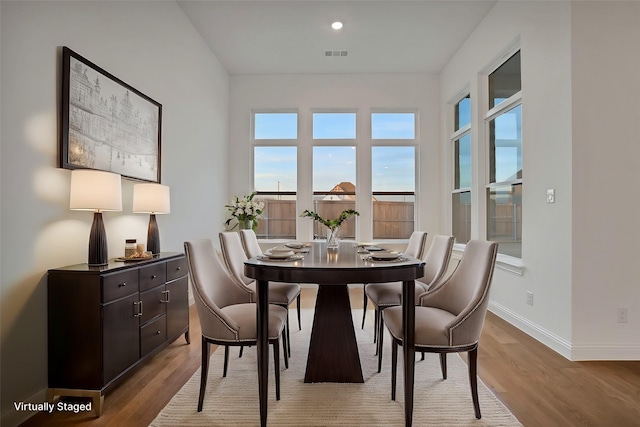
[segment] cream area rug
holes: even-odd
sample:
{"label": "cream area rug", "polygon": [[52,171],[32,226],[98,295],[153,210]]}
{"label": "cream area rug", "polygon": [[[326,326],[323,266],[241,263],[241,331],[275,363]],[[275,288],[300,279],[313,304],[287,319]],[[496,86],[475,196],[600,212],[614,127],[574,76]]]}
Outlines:
{"label": "cream area rug", "polygon": [[[364,379],[364,384],[319,383],[307,384],[303,382],[313,314],[313,309],[302,310],[302,330],[298,331],[294,308],[290,312],[292,356],[289,360],[289,369],[285,370],[281,352],[281,400],[276,402],[272,352],[269,361],[269,381],[268,426],[404,426],[402,359],[399,352],[398,371],[397,400],[392,402],[390,395],[390,338],[386,335],[382,372],[377,374],[377,360],[373,338],[373,316],[367,318],[364,331],[359,328],[362,310],[352,310]],[[150,426],[256,426],[260,424],[258,393],[256,351],[255,347],[245,348],[243,358],[238,358],[238,348],[231,348],[227,378],[222,377],[224,349],[220,346],[211,357],[203,411],[197,412],[200,375],[199,369],[158,415]],[[413,426],[522,426],[515,417],[479,379],[478,386],[482,418],[478,421],[474,415],[466,364],[457,354],[448,354],[448,379],[442,380],[438,354],[427,354],[424,362],[416,353]]]}

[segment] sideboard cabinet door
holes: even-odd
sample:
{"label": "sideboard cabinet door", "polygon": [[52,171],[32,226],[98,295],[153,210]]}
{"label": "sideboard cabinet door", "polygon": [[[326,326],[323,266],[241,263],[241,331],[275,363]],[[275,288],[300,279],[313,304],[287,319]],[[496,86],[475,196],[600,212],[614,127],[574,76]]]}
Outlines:
{"label": "sideboard cabinet door", "polygon": [[138,360],[140,356],[139,343],[140,339],[138,311],[139,297],[137,293],[129,297],[103,305],[103,349],[104,371],[104,383],[107,383]]}

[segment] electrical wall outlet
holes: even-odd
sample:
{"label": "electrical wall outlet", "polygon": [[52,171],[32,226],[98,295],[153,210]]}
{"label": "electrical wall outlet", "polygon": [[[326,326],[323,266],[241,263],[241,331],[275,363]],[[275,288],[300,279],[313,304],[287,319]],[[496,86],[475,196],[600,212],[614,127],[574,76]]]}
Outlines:
{"label": "electrical wall outlet", "polygon": [[533,306],[533,292],[529,291],[527,291],[526,296],[526,303],[531,306]]}
{"label": "electrical wall outlet", "polygon": [[627,323],[628,321],[628,312],[627,308],[618,308],[617,311],[617,323]]}

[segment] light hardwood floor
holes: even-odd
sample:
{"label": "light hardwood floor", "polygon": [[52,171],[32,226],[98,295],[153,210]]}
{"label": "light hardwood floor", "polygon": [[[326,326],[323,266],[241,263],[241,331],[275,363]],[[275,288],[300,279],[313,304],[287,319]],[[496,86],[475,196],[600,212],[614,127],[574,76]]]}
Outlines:
{"label": "light hardwood floor", "polygon": [[[640,427],[640,362],[571,362],[489,312],[486,320],[479,346],[479,376],[525,426],[597,426]],[[182,337],[153,358],[106,396],[102,418],[96,418],[90,413],[79,414],[56,412],[52,414],[38,413],[21,425],[25,427],[38,426],[147,426],[198,368],[200,364],[200,330],[196,309],[192,306],[190,312],[191,345],[187,345]],[[315,300],[315,288],[302,288],[302,308],[313,308]],[[352,308],[362,308],[362,288],[353,288],[351,292]],[[291,318],[293,328],[297,327],[293,306]],[[364,329],[372,329],[372,316],[367,321]],[[212,369],[222,369],[213,365]]]}

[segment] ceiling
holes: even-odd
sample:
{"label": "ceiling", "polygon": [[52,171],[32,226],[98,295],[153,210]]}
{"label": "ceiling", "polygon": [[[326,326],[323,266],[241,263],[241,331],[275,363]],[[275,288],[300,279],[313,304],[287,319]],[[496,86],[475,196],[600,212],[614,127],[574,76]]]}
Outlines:
{"label": "ceiling", "polygon": [[[496,2],[479,0],[407,1],[345,1],[305,0],[300,1],[242,0],[225,1],[209,0],[178,1],[179,5],[216,56],[230,74],[363,73],[439,73],[453,55],[483,19]],[[344,27],[337,32],[329,25],[336,20],[343,21]],[[347,51],[347,56],[326,56],[325,51]]]}

